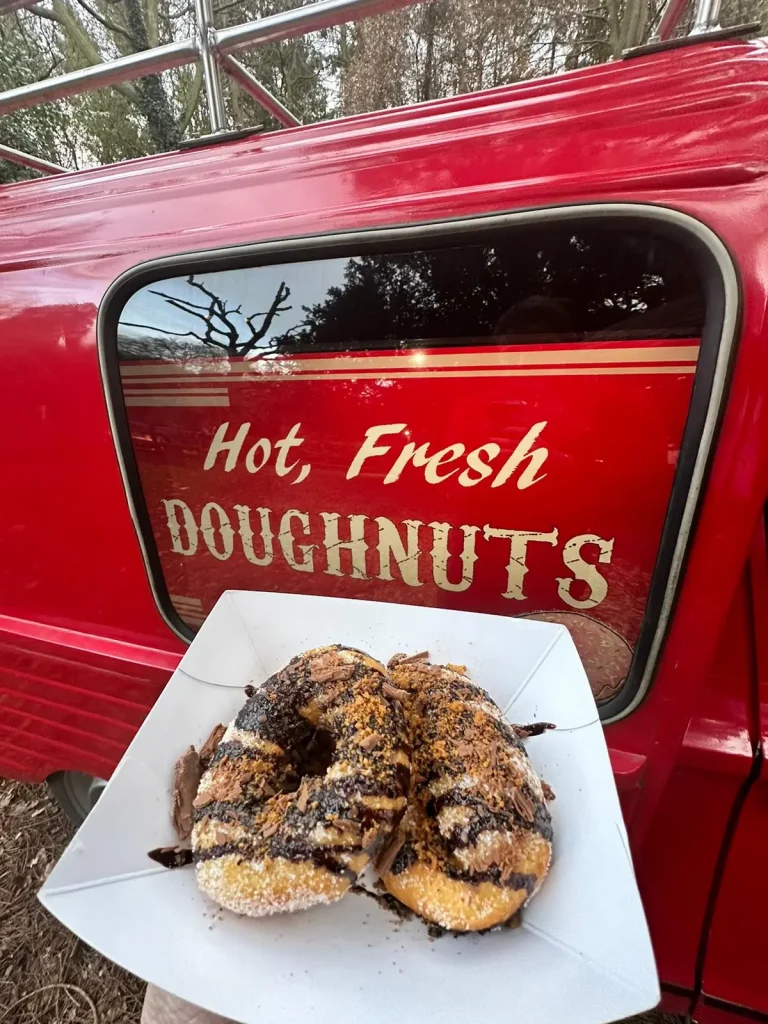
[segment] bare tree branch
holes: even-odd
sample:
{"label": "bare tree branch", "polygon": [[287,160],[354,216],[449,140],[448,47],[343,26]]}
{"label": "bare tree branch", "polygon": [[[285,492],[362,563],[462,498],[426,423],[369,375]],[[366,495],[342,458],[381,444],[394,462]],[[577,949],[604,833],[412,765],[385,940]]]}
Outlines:
{"label": "bare tree branch", "polygon": [[35,14],[36,16],[59,23],[59,20],[52,11],[37,4],[30,4],[26,9]]}
{"label": "bare tree branch", "polygon": [[[54,0],[51,8],[41,7],[38,3],[26,8],[40,18],[58,23],[64,30],[75,49],[87,64],[94,65],[103,63],[102,56],[98,48],[73,10],[68,7],[64,0]],[[131,103],[136,103],[138,99],[138,93],[131,84],[123,82],[112,86]]]}
{"label": "bare tree branch", "polygon": [[169,329],[157,327],[149,324],[142,324],[138,323],[121,321],[120,327],[133,327],[145,330],[154,331],[166,335],[176,337],[194,337],[201,341],[205,341],[204,337],[192,331],[182,332],[173,331]]}
{"label": "bare tree branch", "polygon": [[242,0],[231,0],[231,2],[215,7],[214,13],[218,15],[232,8],[242,6]]}
{"label": "bare tree branch", "polygon": [[102,15],[85,0],[77,0],[78,4],[97,21],[110,31],[121,35],[129,41],[134,48],[139,49],[138,45],[134,37],[125,29],[110,19]]}
{"label": "bare tree branch", "polygon": [[[204,294],[210,301],[208,305],[198,303],[157,290],[150,290],[151,294],[158,296],[173,307],[205,324],[205,333],[201,334],[194,331],[178,332],[146,324],[128,323],[123,325],[156,331],[173,337],[193,337],[205,344],[223,349],[231,356],[245,356],[254,349],[269,331],[276,317],[292,308],[284,303],[290,295],[290,289],[284,281],[280,283],[268,310],[243,317],[251,336],[242,342],[237,325],[232,318],[236,315],[242,316],[242,305],[230,308],[228,303],[191,274],[186,280],[187,284]],[[258,318],[262,318],[260,326],[256,328],[254,324]],[[214,337],[215,334],[228,339],[223,342]]]}
{"label": "bare tree branch", "polygon": [[[228,321],[224,320],[225,328],[221,329],[213,324],[213,317],[218,317],[222,320],[222,316],[213,303],[207,308],[205,313],[196,312],[193,304],[151,289],[150,293],[163,298],[170,305],[193,317],[202,321],[206,326],[206,337],[210,336],[212,331],[229,338],[233,327]],[[198,309],[206,307],[195,307]]]}
{"label": "bare tree branch", "polygon": [[[290,310],[292,306],[285,306],[281,304],[291,295],[290,289],[283,280],[279,286],[270,308],[265,314],[260,313],[244,318],[252,334],[252,338],[242,349],[240,354],[248,354],[268,332],[275,317],[281,313]],[[263,316],[264,320],[259,330],[254,330],[253,323],[257,316]]]}

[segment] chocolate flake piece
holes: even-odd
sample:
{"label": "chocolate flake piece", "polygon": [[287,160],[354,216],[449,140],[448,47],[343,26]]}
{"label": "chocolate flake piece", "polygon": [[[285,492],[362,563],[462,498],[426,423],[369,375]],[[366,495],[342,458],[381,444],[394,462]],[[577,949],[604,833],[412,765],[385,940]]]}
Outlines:
{"label": "chocolate flake piece", "polygon": [[362,847],[367,852],[372,852],[380,845],[380,841],[382,837],[382,833],[380,829],[375,827],[371,827],[364,832],[362,836]]}
{"label": "chocolate flake piece", "polygon": [[399,688],[386,681],[383,681],[382,688],[386,695],[394,699],[401,700],[407,699],[410,695],[408,691]]}
{"label": "chocolate flake piece", "polygon": [[313,668],[310,674],[310,681],[317,683],[322,683],[340,680],[347,680],[351,678],[355,670],[355,664],[340,663],[326,668]]}
{"label": "chocolate flake piece", "polygon": [[215,801],[230,803],[240,800],[243,796],[243,784],[253,776],[244,774],[238,778],[233,779],[225,776],[215,779],[207,785],[205,791],[197,795],[193,803],[194,808],[199,808]]}
{"label": "chocolate flake piece", "polygon": [[511,790],[511,800],[516,811],[528,822],[533,822],[535,818],[535,808],[531,800],[517,788]]}
{"label": "chocolate flake piece", "polygon": [[180,840],[186,840],[191,834],[193,822],[193,805],[201,775],[200,757],[194,747],[190,746],[188,750],[177,760],[174,769],[172,800],[172,823]]}
{"label": "chocolate flake piece", "polygon": [[350,832],[360,834],[361,828],[360,823],[352,819],[339,818],[327,821],[327,826],[341,833]]}
{"label": "chocolate flake piece", "polygon": [[498,760],[498,741],[494,740],[491,744],[489,748],[489,767],[493,769],[496,765]]}
{"label": "chocolate flake piece", "polygon": [[309,800],[309,785],[306,778],[302,780],[302,781],[297,794],[296,801],[298,809],[302,814],[306,812]]}
{"label": "chocolate flake piece", "polygon": [[262,838],[268,838],[276,834],[279,830],[279,826],[277,822],[269,823],[262,828],[261,834]]}
{"label": "chocolate flake piece", "polygon": [[429,651],[423,651],[418,653],[400,658],[398,664],[408,664],[416,662],[425,661],[429,660]]}
{"label": "chocolate flake piece", "polygon": [[213,755],[226,730],[226,726],[219,722],[213,729],[200,750],[199,756],[202,763],[207,766],[207,763]]}
{"label": "chocolate flake piece", "polygon": [[379,874],[383,875],[388,871],[403,846],[405,841],[405,837],[402,830],[398,830],[390,843],[385,848],[376,860],[375,867]]}
{"label": "chocolate flake piece", "polygon": [[256,689],[253,685],[249,684],[244,687],[244,692],[247,698],[253,697],[256,691]]}
{"label": "chocolate flake piece", "polygon": [[364,737],[359,741],[359,745],[366,751],[370,751],[381,745],[383,738],[379,733],[373,732]]}
{"label": "chocolate flake piece", "polygon": [[512,730],[519,738],[524,739],[540,735],[549,730],[557,728],[554,724],[545,722],[539,722],[526,725],[512,725]]}
{"label": "chocolate flake piece", "polygon": [[173,847],[163,847],[157,848],[148,852],[148,856],[154,861],[169,869],[182,867],[192,863],[193,859],[192,849],[186,847],[177,846]]}
{"label": "chocolate flake piece", "polygon": [[465,757],[470,756],[474,750],[473,744],[463,741],[456,744],[455,750],[459,757]]}
{"label": "chocolate flake piece", "polygon": [[429,660],[429,651],[424,651],[411,655],[407,655],[401,652],[393,655],[387,663],[387,668],[391,671],[396,667],[401,665]]}
{"label": "chocolate flake piece", "polygon": [[556,795],[550,786],[546,782],[542,781],[541,783],[545,801],[549,802],[555,799]]}

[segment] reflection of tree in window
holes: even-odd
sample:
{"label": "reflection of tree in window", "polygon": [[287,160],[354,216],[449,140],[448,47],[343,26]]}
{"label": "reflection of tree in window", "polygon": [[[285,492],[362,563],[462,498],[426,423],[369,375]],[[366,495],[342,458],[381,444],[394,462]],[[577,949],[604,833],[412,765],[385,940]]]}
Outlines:
{"label": "reflection of tree in window", "polygon": [[185,314],[193,325],[187,331],[174,331],[169,328],[121,321],[121,326],[157,331],[168,337],[179,338],[191,338],[211,348],[222,350],[230,357],[245,356],[252,352],[269,333],[275,319],[280,313],[289,311],[292,307],[283,304],[292,292],[283,281],[279,284],[268,310],[251,314],[242,314],[242,304],[234,306],[213,291],[201,281],[196,280],[194,274],[186,278],[186,283],[200,292],[203,302],[196,302],[155,289],[149,289],[150,294],[160,297],[171,306]]}
{"label": "reflection of tree in window", "polygon": [[[157,358],[181,361],[202,356],[254,357],[275,352],[344,351],[399,347],[432,347],[481,343],[512,344],[699,337],[704,314],[704,296],[690,256],[674,241],[608,227],[574,229],[563,225],[541,229],[521,228],[487,244],[470,244],[400,253],[364,255],[220,272],[204,280],[193,274],[137,293],[155,297],[177,312],[177,320],[165,326],[159,309],[140,305],[142,323],[121,321],[120,358]],[[138,328],[147,333],[138,338],[123,328]],[[301,311],[286,303],[292,295]],[[291,318],[280,317],[295,308]]]}
{"label": "reflection of tree in window", "polygon": [[349,259],[341,286],[329,288],[326,299],[304,309],[304,321],[275,340],[280,350],[338,350],[431,344],[459,344],[493,334],[505,336],[505,343],[532,341],[575,341],[648,337],[659,338],[690,337],[700,335],[705,302],[689,257],[673,242],[606,229],[583,230],[577,234],[561,229],[522,231],[494,245],[472,245],[401,254],[368,255]]}

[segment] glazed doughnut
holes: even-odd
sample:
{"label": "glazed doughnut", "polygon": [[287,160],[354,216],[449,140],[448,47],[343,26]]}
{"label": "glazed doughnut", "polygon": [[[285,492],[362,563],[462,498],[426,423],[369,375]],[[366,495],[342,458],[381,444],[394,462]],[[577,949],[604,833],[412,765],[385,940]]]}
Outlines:
{"label": "glazed doughnut", "polygon": [[410,695],[405,701],[412,748],[412,773],[408,810],[385,860],[381,876],[388,892],[424,919],[451,930],[468,931],[487,929],[508,921],[536,893],[548,870],[551,857],[552,827],[545,795],[552,797],[531,767],[520,736],[525,732],[510,725],[487,693],[470,681],[463,667],[434,665],[396,655],[389,663],[393,684]]}
{"label": "glazed doughnut", "polygon": [[410,758],[403,710],[384,667],[364,653],[337,645],[312,650],[296,658],[254,692],[223,736],[201,781],[196,798],[192,845],[198,885],[215,902],[238,913],[254,916],[303,909],[342,898],[371,858],[387,846],[404,812],[410,776]]}

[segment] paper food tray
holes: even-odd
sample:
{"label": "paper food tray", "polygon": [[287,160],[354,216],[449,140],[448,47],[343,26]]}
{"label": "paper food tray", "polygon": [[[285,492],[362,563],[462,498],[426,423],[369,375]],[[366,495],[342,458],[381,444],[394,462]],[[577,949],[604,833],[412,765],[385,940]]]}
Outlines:
{"label": "paper food tray", "polygon": [[[84,941],[128,970],[191,1002],[245,1024],[335,1024],[352,1020],[361,1024],[473,1024],[495,1020],[579,1024],[600,1024],[647,1010],[659,1001],[658,980],[603,733],[588,683],[571,638],[563,627],[534,621],[429,608],[283,594],[232,591],[219,600],[123,758],[98,803],[54,869],[39,895],[44,905]],[[555,837],[552,868],[539,894],[524,911],[521,929],[432,940],[418,919],[400,923],[368,897],[351,893],[338,903],[297,914],[254,920],[219,911],[196,888],[193,868],[166,870],[147,859],[148,850],[175,842],[169,818],[173,764],[190,742],[199,747],[217,721],[228,722],[244,702],[243,686],[259,683],[304,649],[336,642],[360,648],[385,662],[394,652],[429,650],[433,662],[462,663],[514,722],[552,721],[558,729],[526,742],[531,762],[557,795],[551,807]]]}

